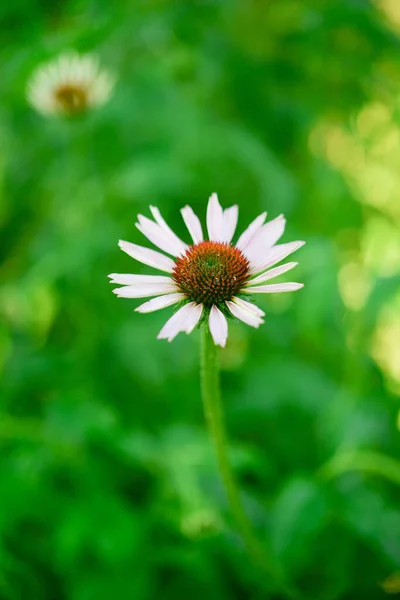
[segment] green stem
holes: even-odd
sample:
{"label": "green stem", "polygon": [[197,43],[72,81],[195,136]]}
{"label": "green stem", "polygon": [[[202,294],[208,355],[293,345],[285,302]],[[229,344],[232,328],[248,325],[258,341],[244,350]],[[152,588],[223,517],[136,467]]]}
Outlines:
{"label": "green stem", "polygon": [[268,573],[274,583],[279,585],[280,589],[286,592],[288,597],[294,597],[294,592],[283,583],[282,574],[272,557],[268,555],[256,537],[246,514],[233,472],[230,465],[228,454],[228,442],[224,423],[220,389],[218,349],[211,337],[208,327],[204,324],[202,332],[201,371],[202,395],[205,415],[210,434],[213,442],[220,472],[225,488],[231,511],[249,554],[255,565]]}

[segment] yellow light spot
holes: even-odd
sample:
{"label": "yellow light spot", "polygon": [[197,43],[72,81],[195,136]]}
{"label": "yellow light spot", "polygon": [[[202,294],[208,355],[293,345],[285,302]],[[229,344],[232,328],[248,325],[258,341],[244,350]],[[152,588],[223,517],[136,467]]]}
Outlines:
{"label": "yellow light spot", "polygon": [[371,346],[371,355],[377,363],[394,385],[393,387],[398,391],[400,384],[400,346],[399,342],[400,336],[400,295],[382,309],[377,322],[377,326],[373,338]]}
{"label": "yellow light spot", "polygon": [[396,572],[388,577],[382,584],[382,587],[385,592],[389,594],[395,594],[400,593],[400,572]]}
{"label": "yellow light spot", "polygon": [[376,0],[376,4],[379,9],[383,12],[393,29],[398,32],[400,31],[400,4],[398,0]]}
{"label": "yellow light spot", "polygon": [[400,189],[400,129],[393,119],[393,105],[380,102],[373,102],[365,106],[356,118],[354,127],[346,129],[341,125],[324,122],[320,122],[311,133],[309,139],[309,147],[315,154],[324,156],[337,170],[341,172],[358,201],[363,204],[373,206],[392,218],[400,221],[400,204],[398,200],[398,189]]}
{"label": "yellow light spot", "polygon": [[363,167],[365,162],[364,151],[362,147],[353,136],[352,136],[347,132],[337,127],[333,127],[326,132],[325,144],[326,142],[326,154],[329,161],[337,167],[347,172],[353,172]]}
{"label": "yellow light spot", "polygon": [[396,126],[392,126],[387,128],[385,132],[382,132],[382,134],[371,149],[371,154],[376,158],[384,157],[386,158],[389,154],[398,153],[400,148],[400,131]]}
{"label": "yellow light spot", "polygon": [[392,116],[392,110],[385,104],[378,102],[374,102],[365,106],[360,112],[357,118],[357,128],[358,132],[361,136],[366,138],[380,132],[384,126],[391,122]]}
{"label": "yellow light spot", "polygon": [[400,228],[394,223],[386,218],[380,217],[375,217],[368,220],[362,234],[361,247],[365,264],[378,275],[384,277],[388,277],[393,276],[400,272]]}
{"label": "yellow light spot", "polygon": [[356,262],[352,262],[343,266],[340,270],[338,276],[338,280],[339,292],[346,307],[351,310],[358,311],[362,309],[367,300],[373,284],[371,278],[363,266]]}

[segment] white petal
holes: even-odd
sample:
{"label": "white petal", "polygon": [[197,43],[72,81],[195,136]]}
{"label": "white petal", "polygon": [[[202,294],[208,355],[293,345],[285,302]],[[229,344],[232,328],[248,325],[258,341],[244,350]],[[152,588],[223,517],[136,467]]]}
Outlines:
{"label": "white petal", "polygon": [[135,309],[136,312],[144,313],[148,313],[156,311],[177,303],[184,299],[185,295],[181,293],[172,293],[170,294],[161,296],[152,299],[142,304]]}
{"label": "white petal", "polygon": [[223,242],[230,243],[234,235],[236,229],[238,218],[238,206],[234,205],[224,211],[223,215],[224,219],[225,232]]}
{"label": "white petal", "polygon": [[225,348],[228,334],[228,326],[226,318],[222,312],[215,306],[212,306],[209,317],[209,326],[211,334],[215,344]]}
{"label": "white petal", "polygon": [[203,305],[201,304],[189,303],[193,305],[194,305],[191,309],[190,313],[188,315],[186,322],[186,326],[185,333],[190,334],[194,329],[198,323],[201,317],[203,309]]}
{"label": "white petal", "polygon": [[286,283],[282,283],[266,285],[262,286],[250,287],[246,288],[246,292],[253,293],[273,293],[288,292],[295,291],[304,287],[304,284],[292,282],[288,282]]}
{"label": "white petal", "polygon": [[159,225],[169,234],[170,238],[174,241],[177,248],[180,248],[180,254],[182,254],[188,249],[188,245],[181,240],[168,225],[162,216],[158,208],[150,205],[150,209],[154,218]]}
{"label": "white petal", "polygon": [[249,281],[246,285],[251,285],[258,284],[276,277],[294,268],[299,263],[295,262],[291,262],[272,269],[264,273]]}
{"label": "white petal", "polygon": [[280,238],[284,232],[286,222],[282,215],[262,226],[254,236],[245,248],[244,253],[250,262],[251,268],[254,264],[258,264],[265,254],[267,250],[273,246]]}
{"label": "white petal", "polygon": [[139,223],[136,223],[136,226],[139,230],[144,235],[156,246],[162,250],[174,256],[178,256],[182,252],[181,248],[174,240],[170,234],[156,223],[142,215],[138,215]]}
{"label": "white petal", "polygon": [[130,256],[142,263],[160,270],[171,273],[175,265],[174,261],[168,257],[156,251],[131,243],[126,241],[120,240],[119,243],[120,248]]}
{"label": "white petal", "polygon": [[203,241],[203,233],[200,221],[199,219],[190,206],[186,206],[181,209],[181,213],[187,228],[195,244],[199,243]]}
{"label": "white petal", "polygon": [[288,243],[277,245],[269,249],[264,256],[265,257],[260,258],[260,262],[252,265],[251,269],[251,273],[258,273],[278,263],[292,253],[304,245],[306,243],[303,241],[297,241]]}
{"label": "white petal", "polygon": [[145,275],[129,274],[118,274],[114,273],[107,276],[111,279],[110,283],[124,285],[133,285],[147,283],[169,283],[172,281],[170,277],[164,276]]}
{"label": "white petal", "polygon": [[255,305],[238,297],[233,297],[232,301],[240,307],[250,312],[251,312],[256,316],[261,317],[265,316],[265,313]]}
{"label": "white petal", "polygon": [[248,310],[231,301],[227,301],[226,304],[233,315],[245,323],[253,327],[258,328],[260,324],[264,322],[261,318]]}
{"label": "white petal", "polygon": [[263,240],[264,245],[273,246],[279,240],[283,233],[285,228],[286,220],[282,214],[274,219],[264,224],[256,235],[260,240]]}
{"label": "white petal", "polygon": [[129,298],[142,298],[146,297],[172,293],[176,293],[178,290],[177,286],[171,280],[171,284],[143,284],[132,286],[126,286],[114,289],[113,291],[118,297]]}
{"label": "white petal", "polygon": [[246,229],[239,238],[238,242],[236,243],[236,247],[242,250],[246,247],[253,237],[262,226],[268,213],[264,212],[256,218]]}
{"label": "white petal", "polygon": [[168,341],[172,341],[180,331],[184,331],[189,334],[196,326],[201,316],[203,308],[203,305],[199,304],[197,305],[193,302],[185,305],[178,310],[166,323],[157,336],[158,339],[168,339]]}
{"label": "white petal", "polygon": [[219,203],[218,199],[217,194],[213,193],[210,198],[208,203],[207,212],[207,224],[208,236],[210,241],[223,241],[225,233],[224,219],[223,215],[223,211]]}

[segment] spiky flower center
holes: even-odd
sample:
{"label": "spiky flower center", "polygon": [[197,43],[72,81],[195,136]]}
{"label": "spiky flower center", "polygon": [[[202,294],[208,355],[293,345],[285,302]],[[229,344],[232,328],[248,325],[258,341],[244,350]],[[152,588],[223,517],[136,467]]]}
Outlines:
{"label": "spiky flower center", "polygon": [[177,259],[172,273],[172,277],[185,295],[192,301],[203,304],[208,307],[229,300],[239,292],[249,277],[249,261],[240,250],[226,243],[204,241],[190,247],[183,256]]}
{"label": "spiky flower center", "polygon": [[88,101],[87,92],[85,88],[76,84],[70,84],[72,83],[60,85],[55,91],[55,96],[59,104],[67,114],[76,114],[84,111],[87,107]]}

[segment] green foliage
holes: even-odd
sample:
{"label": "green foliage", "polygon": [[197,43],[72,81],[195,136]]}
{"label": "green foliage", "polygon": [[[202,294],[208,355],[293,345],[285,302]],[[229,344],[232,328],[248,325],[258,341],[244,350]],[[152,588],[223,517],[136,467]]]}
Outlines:
{"label": "green foliage", "polygon": [[[387,597],[381,585],[400,565],[399,433],[396,429],[400,373],[391,360],[381,318],[398,293],[400,263],[395,255],[393,273],[380,272],[377,256],[369,267],[363,242],[370,220],[379,217],[400,232],[397,193],[384,205],[372,204],[358,185],[356,162],[352,173],[340,161],[342,153],[353,168],[344,140],[355,138],[364,107],[390,106],[390,127],[399,132],[400,47],[394,24],[377,4],[363,0],[194,1],[186,3],[159,0],[128,2],[15,0],[1,5],[0,210],[1,243],[0,292],[0,600],[109,600],[270,598],[268,581],[250,564],[231,519],[204,423],[199,390],[199,332],[180,336],[171,344],[155,340],[171,309],[145,316],[132,312],[137,301],[115,299],[105,276],[111,272],[151,272],[119,251],[118,238],[143,243],[134,222],[153,203],[179,235],[187,237],[178,209],[189,203],[204,220],[206,200],[216,190],[223,205],[240,204],[239,230],[265,209],[271,218],[284,211],[288,221],[284,242],[304,238],[308,244],[297,253],[296,280],[306,283],[302,292],[259,299],[267,315],[265,325],[257,330],[232,322],[228,346],[222,353],[223,397],[232,444],[231,457],[240,481],[246,508],[262,543],[271,548],[305,599],[330,600]],[[37,65],[69,48],[96,53],[118,80],[113,96],[106,106],[75,120],[47,119],[35,113],[25,100],[25,84]],[[357,264],[370,289],[354,308],[340,285],[346,264]],[[379,150],[386,164],[394,151],[390,144]],[[369,151],[368,140],[363,142],[364,161]],[[357,285],[350,278],[347,294]],[[378,238],[374,249],[387,242]]]}

